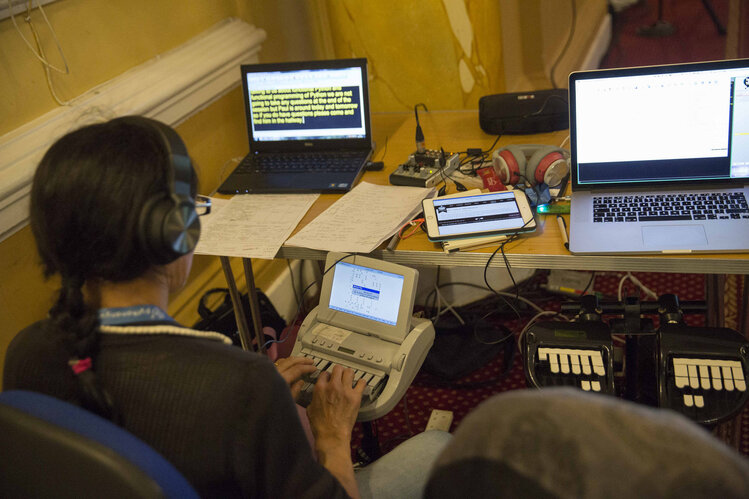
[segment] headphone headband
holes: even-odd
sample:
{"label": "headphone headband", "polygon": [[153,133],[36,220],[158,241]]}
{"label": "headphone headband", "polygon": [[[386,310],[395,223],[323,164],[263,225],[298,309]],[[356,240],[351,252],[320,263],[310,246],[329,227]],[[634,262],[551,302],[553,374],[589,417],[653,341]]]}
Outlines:
{"label": "headphone headband", "polygon": [[150,125],[153,128],[158,131],[167,150],[167,155],[172,166],[169,173],[170,185],[171,191],[178,196],[192,199],[191,186],[191,181],[193,174],[193,169],[192,164],[183,141],[173,129],[159,121],[144,117],[135,117]]}
{"label": "headphone headband", "polygon": [[192,180],[194,173],[192,164],[183,141],[171,127],[153,119],[137,116],[123,118],[136,123],[142,123],[159,133],[166,150],[169,165],[169,192],[159,193],[147,201],[142,208],[139,220],[139,235],[142,246],[150,262],[157,265],[167,264],[194,250],[200,234],[200,224],[191,190]]}
{"label": "headphone headband", "polygon": [[569,163],[570,153],[566,150],[552,145],[532,144],[517,144],[506,146],[494,151],[492,155],[492,162],[499,178],[504,184],[515,184],[522,182],[530,186],[542,183],[552,186],[558,185],[569,172]]}

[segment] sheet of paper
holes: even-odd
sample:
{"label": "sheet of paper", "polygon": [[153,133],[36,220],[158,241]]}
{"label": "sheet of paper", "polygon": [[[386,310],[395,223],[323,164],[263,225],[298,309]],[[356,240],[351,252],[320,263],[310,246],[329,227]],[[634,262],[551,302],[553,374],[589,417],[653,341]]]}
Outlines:
{"label": "sheet of paper", "polygon": [[201,235],[195,253],[200,254],[267,259],[273,259],[281,246],[320,194],[260,194],[258,195],[237,195],[227,201],[213,197],[212,202],[218,201],[218,209],[212,207],[211,213],[201,218]]}
{"label": "sheet of paper", "polygon": [[286,242],[286,245],[329,251],[368,253],[377,248],[383,241],[391,236],[418,213],[422,211],[421,204],[422,199],[435,195],[435,188],[427,188],[377,185],[361,182]]}

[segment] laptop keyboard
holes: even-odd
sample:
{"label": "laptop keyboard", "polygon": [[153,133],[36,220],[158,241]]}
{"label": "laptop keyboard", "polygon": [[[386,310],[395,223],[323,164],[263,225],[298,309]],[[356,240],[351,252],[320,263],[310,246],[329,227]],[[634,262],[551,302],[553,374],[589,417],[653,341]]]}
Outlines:
{"label": "laptop keyboard", "polygon": [[360,168],[367,154],[357,151],[337,151],[327,152],[279,153],[247,156],[238,167],[236,171],[242,173],[270,173],[315,172],[355,172]]}
{"label": "laptop keyboard", "polygon": [[749,218],[749,206],[742,191],[728,193],[701,193],[677,194],[593,196],[593,221],[602,223],[615,222],[681,221],[698,220],[724,220]]}

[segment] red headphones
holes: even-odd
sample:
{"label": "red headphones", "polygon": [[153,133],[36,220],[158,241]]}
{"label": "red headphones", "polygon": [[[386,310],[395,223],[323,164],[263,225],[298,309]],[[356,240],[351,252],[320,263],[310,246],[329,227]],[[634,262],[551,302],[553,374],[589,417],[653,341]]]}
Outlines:
{"label": "red headphones", "polygon": [[569,165],[567,159],[571,156],[567,150],[553,146],[529,144],[531,145],[511,145],[495,150],[492,155],[492,162],[499,179],[506,185],[514,185],[518,183],[526,183],[532,186],[543,183],[551,187],[559,185],[569,172]]}

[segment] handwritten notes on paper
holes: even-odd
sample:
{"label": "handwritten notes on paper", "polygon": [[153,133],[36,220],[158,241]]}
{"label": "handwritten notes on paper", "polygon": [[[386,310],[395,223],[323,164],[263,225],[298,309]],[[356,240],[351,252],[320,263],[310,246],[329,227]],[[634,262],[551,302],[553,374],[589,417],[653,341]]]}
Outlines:
{"label": "handwritten notes on paper", "polygon": [[286,242],[287,245],[330,251],[368,253],[374,250],[386,239],[391,236],[415,215],[421,211],[421,200],[434,195],[434,189],[413,187],[378,185],[362,182],[346,194]]}
{"label": "handwritten notes on paper", "polygon": [[225,203],[219,203],[220,208],[201,218],[201,235],[195,253],[201,254],[250,258],[273,259],[281,246],[317,198],[318,194],[262,194],[258,195],[237,195]]}

